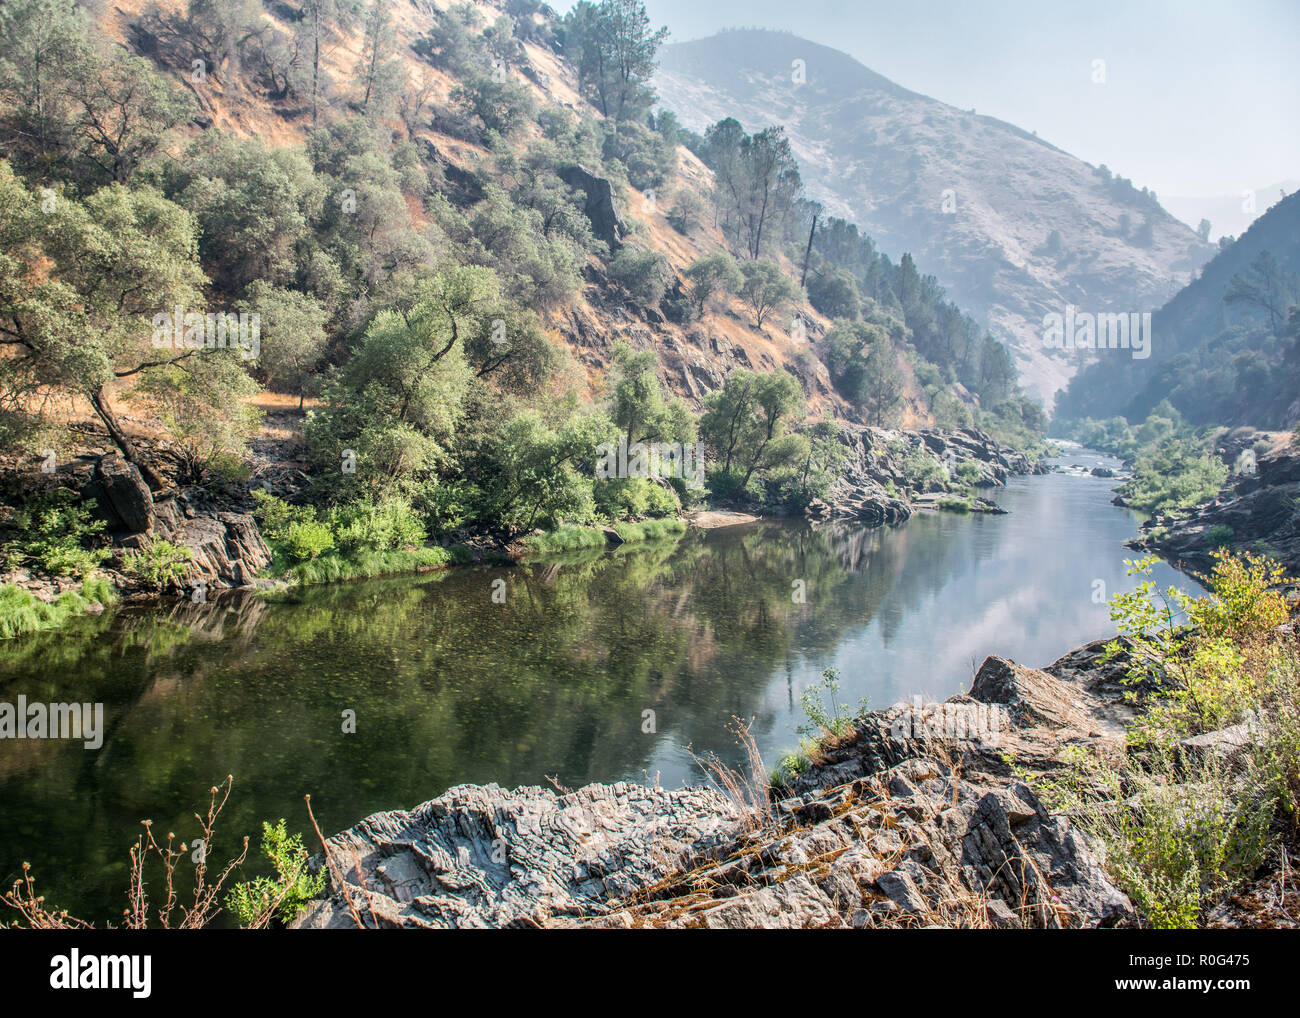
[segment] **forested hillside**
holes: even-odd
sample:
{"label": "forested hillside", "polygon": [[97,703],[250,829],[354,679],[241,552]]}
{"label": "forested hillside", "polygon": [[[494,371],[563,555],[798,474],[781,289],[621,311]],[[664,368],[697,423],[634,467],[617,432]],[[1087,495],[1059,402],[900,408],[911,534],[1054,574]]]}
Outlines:
{"label": "forested hillside", "polygon": [[[1008,344],[1027,390],[1048,401],[1080,365],[1077,359],[1042,346],[1040,322],[1045,313],[1062,311],[1066,302],[1105,310],[1152,309],[1170,298],[1213,253],[1211,245],[1165,211],[1154,193],[1122,176],[1123,167],[1092,166],[1029,130],[1034,124],[1015,125],[921,95],[870,70],[845,53],[787,32],[735,28],[703,39],[669,42],[654,80],[666,104],[681,111],[687,126],[701,132],[718,118],[733,117],[752,132],[776,118],[784,126],[811,194],[832,214],[853,220],[887,252],[910,252],[925,270],[937,274],[957,302]],[[1105,88],[1082,79],[1082,90]]]}
{"label": "forested hillside", "polygon": [[[490,5],[305,0],[300,4],[208,1],[113,6],[64,0],[16,0],[0,10],[0,369],[3,446],[16,470],[56,472],[104,436],[155,490],[201,484],[238,507],[257,489],[260,521],[282,563],[362,550],[387,552],[453,538],[669,516],[707,496],[798,512],[832,482],[837,419],[883,424],[977,425],[1025,442],[1043,425],[1042,409],[1020,396],[1010,358],[905,254],[895,265],[849,222],[828,218],[804,196],[798,165],[779,125],[748,133],[724,119],[699,140],[684,134],[649,85],[663,35],[633,0],[580,4],[562,19],[532,0]],[[598,449],[616,441],[702,447],[706,485],[596,475]],[[142,567],[170,576],[172,549],[154,549]],[[46,524],[67,507],[37,506]],[[706,166],[681,141],[705,145]]]}
{"label": "forested hillside", "polygon": [[1120,414],[1136,424],[1165,399],[1192,424],[1250,425],[1267,429],[1290,429],[1300,422],[1300,249],[1300,194],[1293,194],[1277,202],[1234,242],[1228,243],[1192,282],[1152,316],[1151,356],[1146,361],[1103,357],[1080,373],[1057,398],[1056,415],[1065,418],[1109,418]]}

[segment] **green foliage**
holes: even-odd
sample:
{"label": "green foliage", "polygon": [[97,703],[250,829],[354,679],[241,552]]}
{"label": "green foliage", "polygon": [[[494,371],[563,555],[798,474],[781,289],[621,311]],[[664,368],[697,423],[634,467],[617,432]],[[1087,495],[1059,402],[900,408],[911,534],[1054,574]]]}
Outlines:
{"label": "green foliage", "polygon": [[257,489],[253,492],[258,505],[253,512],[273,553],[277,572],[289,571],[302,582],[319,582],[322,575],[349,577],[399,571],[395,565],[407,560],[412,568],[445,564],[445,549],[423,549],[427,530],[407,498],[396,495],[376,497],[368,495],[321,510],[312,505],[295,506]]}
{"label": "green foliage", "polygon": [[194,553],[189,548],[179,547],[161,539],[154,539],[147,547],[137,552],[130,552],[122,556],[122,568],[123,572],[138,579],[154,590],[161,591],[169,587],[178,586],[186,574]]}
{"label": "green foliage", "polygon": [[700,257],[685,270],[690,296],[698,316],[702,317],[711,306],[721,304],[727,297],[738,292],[743,284],[743,278],[734,258],[724,251],[714,251]]}
{"label": "green foliage", "polygon": [[[1226,765],[1212,757],[1199,761],[1180,760],[1167,751],[1148,756],[1144,766],[1116,765],[1075,748],[1066,752],[1064,773],[1043,790],[1053,810],[1070,810],[1075,822],[1105,846],[1105,866],[1145,919],[1156,928],[1196,928],[1206,908],[1254,874],[1267,855],[1275,796],[1240,795],[1240,786]],[[1259,774],[1246,774],[1246,785],[1259,787]]]}
{"label": "green foliage", "polygon": [[714,466],[709,483],[714,493],[720,497],[747,494],[751,479],[795,461],[807,447],[786,440],[786,427],[804,407],[802,388],[792,375],[782,371],[762,375],[738,369],[728,376],[722,388],[709,395],[699,427],[701,438],[712,448]]}
{"label": "green foliage", "polygon": [[583,527],[572,525],[563,525],[545,533],[529,535],[522,539],[521,544],[530,551],[537,553],[551,553],[568,550],[586,548],[604,548],[608,540],[600,527]]}
{"label": "green foliage", "polygon": [[87,547],[104,529],[104,522],[93,517],[96,504],[93,499],[81,501],[76,492],[65,488],[58,488],[47,494],[34,499],[14,514],[13,528],[27,537],[9,543],[5,550],[22,558],[31,558],[43,572],[53,576],[89,577],[110,553],[107,549]]}
{"label": "green foliage", "polygon": [[1120,493],[1132,507],[1155,514],[1174,509],[1190,508],[1215,496],[1229,477],[1229,468],[1208,450],[1208,440],[1182,436],[1162,438],[1139,454],[1133,468],[1133,476],[1120,487]]}
{"label": "green foliage", "polygon": [[41,601],[27,590],[15,584],[0,584],[0,639],[9,639],[58,628],[74,617],[83,615],[92,604],[107,606],[116,600],[116,593],[109,581],[100,575],[86,579],[79,590],[66,591],[52,602]]}
{"label": "green foliage", "polygon": [[656,67],[655,55],[669,32],[666,28],[652,30],[643,4],[637,0],[601,0],[598,4],[582,0],[564,17],[564,53],[578,68],[579,84],[583,96],[595,104],[603,116],[618,120],[641,120],[655,102],[655,94],[649,83]]}
{"label": "green foliage", "polygon": [[329,318],[327,308],[315,297],[295,291],[275,287],[260,279],[247,288],[245,300],[238,306],[242,310],[260,317],[260,350],[257,366],[265,383],[277,391],[292,393],[302,397],[314,394],[319,379],[318,368],[327,348],[328,339],[325,327]]}
{"label": "green foliage", "polygon": [[798,288],[776,263],[764,260],[743,262],[740,266],[742,280],[739,295],[753,313],[755,325],[761,330],[764,322],[770,314],[778,311],[798,296]]}
{"label": "green foliage", "polygon": [[781,239],[778,227],[790,213],[802,189],[797,163],[783,128],[774,126],[749,136],[735,118],[727,118],[708,128],[704,140],[704,160],[715,174],[715,198],[724,235],[736,250],[743,251],[750,260],[759,260]]}
{"label": "green foliage", "polygon": [[840,686],[840,677],[838,669],[829,667],[823,670],[821,682],[816,686],[812,686],[801,695],[801,705],[807,718],[807,723],[798,727],[797,732],[815,744],[829,736],[837,739],[842,738],[850,732],[855,716],[866,710],[868,705],[865,699],[860,701],[856,711],[852,706],[839,703],[837,698]]}
{"label": "green foliage", "polygon": [[801,435],[803,454],[793,458],[783,487],[783,497],[792,509],[800,511],[816,500],[827,496],[841,466],[848,458],[848,451],[840,439],[840,426],[834,421],[824,420],[812,424]]}
{"label": "green foliage", "polygon": [[[1050,807],[1066,811],[1105,848],[1105,865],[1148,922],[1161,929],[1198,926],[1207,909],[1254,875],[1278,843],[1273,821],[1278,810],[1294,817],[1300,780],[1300,670],[1294,650],[1276,629],[1288,618],[1281,568],[1254,557],[1217,553],[1215,568],[1205,580],[1210,593],[1198,599],[1172,588],[1158,593],[1150,579],[1152,558],[1131,564],[1130,574],[1144,577],[1135,590],[1112,597],[1111,612],[1122,638],[1108,645],[1102,661],[1122,660],[1132,698],[1144,707],[1128,733],[1129,752],[1117,761],[1076,746],[1065,752],[1058,775],[1039,784]],[[1244,723],[1250,738],[1233,755],[1189,750],[1185,738]]]}
{"label": "green foliage", "polygon": [[636,121],[624,120],[607,121],[603,154],[606,164],[617,161],[624,169],[628,182],[641,192],[661,188],[671,181],[676,171],[677,159],[676,147],[661,134]]}
{"label": "green foliage", "polygon": [[462,416],[463,401],[471,376],[464,349],[465,337],[489,328],[484,312],[502,303],[495,274],[483,267],[456,267],[420,283],[409,307],[377,314],[349,363],[332,374],[324,392],[325,406],[309,413],[305,434],[320,477],[335,499],[345,499],[367,491],[373,494],[406,492],[430,477],[447,458],[449,443]]}
{"label": "green foliage", "polygon": [[1213,524],[1207,532],[1207,537],[1211,544],[1217,547],[1223,546],[1231,542],[1234,537],[1234,531],[1232,527],[1222,524]]}
{"label": "green foliage", "polygon": [[454,87],[450,96],[453,107],[478,126],[481,133],[495,132],[503,137],[508,138],[519,132],[536,114],[536,103],[527,87],[508,77],[486,74],[474,76]]}
{"label": "green foliage", "polygon": [[673,519],[669,520],[647,520],[639,523],[629,522],[615,524],[613,528],[625,544],[651,540],[657,540],[680,535],[685,532],[687,524],[682,520]]}
{"label": "green foliage", "polygon": [[643,307],[652,308],[657,306],[662,299],[667,285],[668,273],[667,263],[663,256],[655,252],[624,246],[608,264],[608,273],[611,280],[625,289]]}
{"label": "green foliage", "polygon": [[922,442],[914,447],[909,448],[903,460],[902,467],[905,480],[908,486],[920,492],[946,491],[949,479],[948,472],[941,460],[930,451]]}
{"label": "green foliage", "polygon": [[808,279],[807,288],[809,301],[815,309],[828,318],[855,321],[861,316],[862,299],[852,274],[843,268],[835,267],[830,270],[816,273]]}
{"label": "green foliage", "polygon": [[974,509],[972,498],[953,495],[944,495],[938,501],[937,505],[940,510],[962,514],[968,514]]}
{"label": "green foliage", "polygon": [[310,874],[307,869],[308,855],[300,835],[288,835],[285,819],[280,819],[275,826],[263,821],[262,853],[275,869],[275,877],[260,877],[233,886],[225,902],[242,927],[266,926],[273,916],[287,923],[307,906],[308,902],[323,891],[325,886],[325,873]]}
{"label": "green foliage", "polygon": [[594,487],[595,509],[600,516],[612,520],[654,517],[676,516],[681,508],[678,497],[670,486],[648,478],[633,477],[602,479],[597,481]]}

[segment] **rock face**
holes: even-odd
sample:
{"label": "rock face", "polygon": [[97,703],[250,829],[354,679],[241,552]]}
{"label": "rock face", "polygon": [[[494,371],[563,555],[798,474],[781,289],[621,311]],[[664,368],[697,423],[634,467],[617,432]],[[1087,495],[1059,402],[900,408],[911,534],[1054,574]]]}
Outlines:
{"label": "rock face", "polygon": [[[853,520],[876,525],[904,522],[920,506],[932,507],[934,500],[918,500],[915,495],[941,495],[945,489],[941,480],[930,481],[924,491],[913,492],[906,465],[909,456],[924,448],[953,470],[970,463],[978,471],[971,483],[976,487],[1001,487],[1010,475],[1043,472],[1019,452],[1002,446],[985,433],[973,429],[901,431],[849,425],[841,428],[840,437],[848,456],[826,499],[814,501],[805,512],[814,521]],[[976,503],[977,512],[1002,512],[984,498]]]}
{"label": "rock face", "polygon": [[1256,474],[1240,478],[1234,486],[1210,501],[1199,506],[1186,518],[1159,517],[1144,525],[1147,535],[1131,543],[1133,547],[1154,551],[1165,559],[1202,573],[1213,568],[1213,552],[1221,547],[1236,551],[1268,552],[1279,558],[1291,576],[1300,573],[1300,451],[1293,447],[1258,459]]}
{"label": "rock face", "polygon": [[190,549],[193,557],[183,583],[187,587],[201,582],[215,588],[252,586],[258,575],[270,562],[272,557],[253,518],[243,513],[196,510],[183,495],[159,500],[156,506],[156,535],[173,544]]}
{"label": "rock face", "polygon": [[151,492],[136,466],[114,452],[98,458],[89,483],[84,491],[84,495],[95,499],[110,531],[124,531],[130,533],[149,533],[154,527],[154,505]]}
{"label": "rock face", "polygon": [[565,183],[584,192],[586,196],[584,211],[591,223],[594,236],[608,244],[611,254],[617,252],[621,245],[622,238],[629,233],[629,227],[618,212],[610,181],[593,173],[582,165],[572,165],[562,169],[559,174]]}
{"label": "rock face", "polygon": [[1112,668],[1095,668],[1100,642],[1039,671],[997,658],[987,659],[970,694],[939,705],[901,705],[864,715],[852,735],[824,753],[820,765],[782,789],[765,811],[705,789],[666,790],[627,784],[593,786],[559,795],[540,789],[460,786],[412,810],[377,814],[327,841],[329,889],[294,925],[313,928],[356,925],[398,927],[575,926],[681,928],[819,928],[923,926],[1069,928],[1123,925],[1135,919],[1131,903],[1107,878],[1089,846],[1065,818],[1051,815],[1028,786],[1009,772],[1008,753],[1029,772],[1052,769],[1063,745],[1121,738],[1127,708]]}
{"label": "rock face", "polygon": [[414,928],[468,928],[537,926],[562,916],[599,915],[609,913],[612,902],[661,880],[732,842],[739,828],[738,811],[726,798],[708,789],[668,790],[621,783],[610,786],[596,784],[562,795],[534,786],[506,792],[496,786],[459,786],[413,810],[378,813],[327,842],[331,858],[330,897],[309,910],[294,925],[311,928],[355,926],[344,895],[349,895],[366,925]]}

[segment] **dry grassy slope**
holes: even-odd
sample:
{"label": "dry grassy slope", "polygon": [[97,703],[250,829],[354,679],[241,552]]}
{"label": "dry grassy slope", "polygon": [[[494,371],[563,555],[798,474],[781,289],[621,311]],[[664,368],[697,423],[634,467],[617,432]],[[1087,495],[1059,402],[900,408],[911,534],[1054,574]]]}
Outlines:
{"label": "dry grassy slope", "polygon": [[[647,321],[629,305],[620,307],[605,288],[588,282],[578,302],[549,317],[554,336],[568,346],[582,366],[589,396],[598,396],[611,349],[620,338],[639,348],[653,347],[662,355],[664,381],[673,391],[696,402],[737,366],[767,371],[785,366],[806,378],[813,415],[851,416],[851,409],[833,392],[824,366],[812,359],[812,375],[796,366],[801,345],[788,332],[794,313],[803,316],[815,338],[831,324],[805,303],[769,320],[762,331],[755,328],[739,300],[720,313],[683,327],[664,321]],[[203,84],[191,83],[187,68],[163,67],[194,95],[202,112],[217,128],[277,145],[300,145],[310,127],[310,117],[288,104],[277,104],[252,84],[218,68]],[[713,228],[696,229],[685,238],[664,219],[674,188],[688,188],[702,194],[712,174],[694,155],[682,146],[677,180],[652,202],[630,187],[620,210],[636,231],[631,241],[662,253],[678,276],[701,253],[724,246],[721,234]],[[457,81],[417,58],[409,45],[428,28],[432,8],[446,9],[454,0],[413,0],[393,5],[401,56],[410,80],[430,83],[435,102],[446,103]],[[516,74],[517,79],[532,90],[540,102],[592,114],[596,112],[578,94],[572,69],[549,50],[527,43],[525,49],[541,85]],[[343,85],[352,79],[363,45],[359,29],[338,40],[325,54],[325,66],[334,81]],[[121,0],[106,13],[108,34],[125,46],[136,36],[133,26],[143,24],[150,0]],[[462,168],[472,168],[486,153],[474,145],[429,128],[420,132],[446,159]],[[908,385],[905,425],[918,427],[932,422],[907,364],[899,357]],[[498,4],[477,2],[487,22],[502,13]],[[161,10],[183,11],[183,0],[161,0]],[[412,202],[413,218],[422,222],[421,210]],[[185,141],[182,133],[173,146],[178,154]],[[203,128],[192,123],[188,133],[197,135]],[[265,11],[262,17],[284,29]],[[405,127],[394,119],[393,130],[402,131]]]}

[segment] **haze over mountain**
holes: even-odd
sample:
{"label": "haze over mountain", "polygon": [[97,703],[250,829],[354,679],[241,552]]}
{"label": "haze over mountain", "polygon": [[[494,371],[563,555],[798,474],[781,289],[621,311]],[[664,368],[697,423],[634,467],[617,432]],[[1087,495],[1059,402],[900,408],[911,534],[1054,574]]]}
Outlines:
{"label": "haze over mountain", "polygon": [[1055,404],[1059,417],[1106,419],[1118,415],[1138,423],[1166,398],[1189,422],[1291,429],[1300,423],[1300,404],[1295,387],[1300,375],[1300,315],[1293,307],[1300,298],[1300,194],[1292,194],[1268,207],[1238,240],[1217,254],[1192,282],[1153,315],[1150,359],[1134,360],[1118,351],[1110,351],[1075,376]]}
{"label": "haze over mountain", "polygon": [[1165,196],[1162,200],[1168,211],[1194,229],[1198,227],[1202,219],[1208,219],[1211,224],[1209,239],[1215,241],[1224,236],[1239,236],[1274,203],[1282,196],[1291,194],[1300,188],[1300,180],[1288,178],[1267,185],[1253,187],[1236,194],[1192,195]]}
{"label": "haze over mountain", "polygon": [[1081,364],[1077,357],[1043,348],[1042,317],[1071,303],[1090,311],[1146,311],[1164,304],[1212,254],[1212,248],[1154,199],[1104,168],[1093,167],[1016,126],[913,93],[837,51],[785,33],[745,29],[664,47],[655,81],[662,103],[696,131],[730,115],[752,130],[776,123],[786,128],[810,195],[824,203],[827,212],[859,223],[887,252],[909,252],[938,277],[955,301],[978,316],[1013,349],[1025,388],[1047,402]]}

